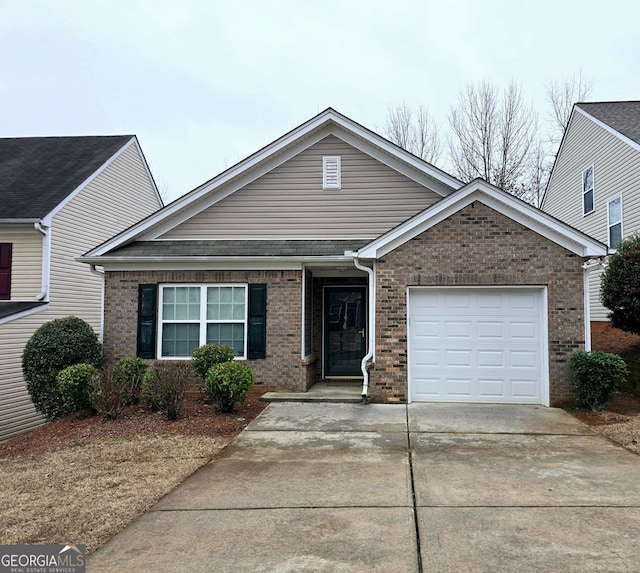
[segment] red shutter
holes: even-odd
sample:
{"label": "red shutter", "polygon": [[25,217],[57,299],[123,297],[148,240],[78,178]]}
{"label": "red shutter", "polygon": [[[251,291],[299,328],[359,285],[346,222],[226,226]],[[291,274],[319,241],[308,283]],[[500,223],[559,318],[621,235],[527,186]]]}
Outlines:
{"label": "red shutter", "polygon": [[0,243],[0,300],[9,300],[11,297],[11,274],[12,252],[12,243]]}

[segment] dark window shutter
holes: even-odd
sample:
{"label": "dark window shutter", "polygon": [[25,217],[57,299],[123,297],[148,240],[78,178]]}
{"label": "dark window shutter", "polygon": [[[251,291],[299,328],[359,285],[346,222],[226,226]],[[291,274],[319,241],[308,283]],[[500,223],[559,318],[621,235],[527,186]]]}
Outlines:
{"label": "dark window shutter", "polygon": [[11,297],[11,277],[12,255],[12,243],[2,243],[0,246],[0,300],[9,300]]}
{"label": "dark window shutter", "polygon": [[267,288],[267,284],[249,284],[249,290],[248,337],[248,359],[264,359],[266,356],[266,322],[267,298],[266,294]]}
{"label": "dark window shutter", "polygon": [[137,356],[141,358],[155,358],[156,352],[157,300],[158,284],[140,284],[138,290],[138,317],[137,340]]}

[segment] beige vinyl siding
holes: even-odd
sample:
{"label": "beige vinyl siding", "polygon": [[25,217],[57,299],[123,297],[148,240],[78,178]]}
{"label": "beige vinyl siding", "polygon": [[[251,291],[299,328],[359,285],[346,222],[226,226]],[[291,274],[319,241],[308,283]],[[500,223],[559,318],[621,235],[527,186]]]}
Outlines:
{"label": "beige vinyl siding", "polygon": [[[442,198],[437,194],[346,143],[331,134],[268,173],[159,237],[166,239],[252,238],[374,238]],[[341,189],[323,189],[322,156],[341,156]]]}
{"label": "beige vinyl siding", "polygon": [[31,225],[30,229],[19,232],[0,229],[0,243],[12,243],[11,300],[16,301],[27,301],[34,300],[40,293],[42,289],[42,261],[43,235],[36,231]]}
{"label": "beige vinyl siding", "polygon": [[602,269],[596,269],[590,272],[589,281],[590,318],[591,321],[608,321],[607,317],[609,310],[602,305],[600,301],[600,294],[601,278],[603,271]]}
{"label": "beige vinyl siding", "polygon": [[[551,180],[543,206],[545,211],[608,245],[608,219],[607,202],[618,195],[622,195],[623,223],[623,236],[627,237],[640,232],[640,152],[578,112],[573,117]],[[599,298],[601,271],[592,271],[590,278],[590,312],[592,321],[606,321],[608,310],[601,305]],[[594,165],[594,212],[583,216],[581,173],[590,165]]]}
{"label": "beige vinyl siding", "polygon": [[[640,231],[640,152],[576,111],[572,121],[559,158],[554,169],[553,178],[550,182],[543,208],[547,212],[580,230],[607,244],[608,236],[607,202],[621,193],[623,206],[623,231],[625,237]],[[582,204],[582,187],[581,178],[583,170],[593,164],[594,168],[594,184],[595,210],[587,215],[583,215]]]}
{"label": "beige vinyl siding", "polygon": [[160,205],[135,146],[131,145],[54,216],[51,228],[50,306],[49,310],[0,325],[0,440],[19,434],[43,423],[42,417],[36,413],[30,400],[21,371],[21,358],[24,346],[34,331],[44,322],[74,314],[86,321],[99,333],[101,328],[102,298],[102,278],[91,272],[88,265],[76,262],[75,258],[158,209]]}

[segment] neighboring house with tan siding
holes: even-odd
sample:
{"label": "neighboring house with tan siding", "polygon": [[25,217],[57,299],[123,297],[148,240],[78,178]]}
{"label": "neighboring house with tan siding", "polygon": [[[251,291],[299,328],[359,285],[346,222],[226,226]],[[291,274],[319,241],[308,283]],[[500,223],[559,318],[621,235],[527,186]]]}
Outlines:
{"label": "neighboring house with tan siding", "polygon": [[161,207],[162,203],[136,137],[127,136],[0,138],[0,308],[0,441],[43,424],[43,420],[33,407],[22,375],[21,360],[25,344],[38,327],[52,319],[74,315],[86,320],[101,336],[103,276],[99,271],[76,261],[76,257]]}
{"label": "neighboring house with tan siding", "polygon": [[266,389],[306,391],[317,381],[358,385],[364,397],[378,402],[445,401],[556,404],[573,401],[573,387],[568,367],[568,355],[583,348],[588,331],[583,308],[584,261],[606,254],[606,246],[524,202],[480,180],[463,183],[334,110],[329,108],[224,172],[81,257],[82,261],[105,268],[104,351],[108,364],[133,354],[147,359],[189,360],[192,349],[204,343],[225,343],[255,371],[256,383]]}
{"label": "neighboring house with tan siding", "polygon": [[[542,204],[543,210],[608,245],[613,251],[620,240],[640,232],[640,101],[581,103],[575,104],[556,158]],[[603,269],[599,264],[589,272],[589,298],[590,320],[596,322],[606,322],[609,311],[600,303],[600,286]]]}

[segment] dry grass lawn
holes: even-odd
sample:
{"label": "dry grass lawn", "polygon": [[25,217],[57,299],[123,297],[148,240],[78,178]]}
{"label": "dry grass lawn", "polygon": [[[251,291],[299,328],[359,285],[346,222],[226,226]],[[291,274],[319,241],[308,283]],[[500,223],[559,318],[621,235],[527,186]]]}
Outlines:
{"label": "dry grass lawn", "polygon": [[103,439],[87,443],[63,446],[35,453],[3,458],[0,468],[0,544],[28,543],[85,543],[89,552],[93,551],[200,467],[205,464],[231,440],[227,437],[218,438],[185,436],[152,435]]}

